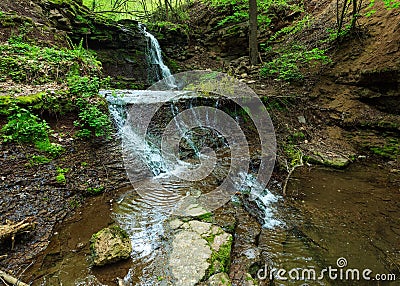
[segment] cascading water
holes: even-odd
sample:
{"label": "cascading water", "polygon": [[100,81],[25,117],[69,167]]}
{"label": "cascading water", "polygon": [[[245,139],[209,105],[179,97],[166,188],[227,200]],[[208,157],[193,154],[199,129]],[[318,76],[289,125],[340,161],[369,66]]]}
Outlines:
{"label": "cascading water", "polygon": [[[170,161],[163,156],[155,134],[139,135],[139,131],[125,122],[131,120],[135,122],[141,118],[129,118],[141,112],[127,112],[130,106],[136,106],[140,110],[148,110],[159,101],[163,103],[164,97],[173,92],[135,91],[124,91],[122,96],[116,96],[106,92],[103,94],[109,102],[109,109],[123,142],[130,142],[123,147],[124,151],[132,154],[130,164],[138,175],[138,183],[133,183],[136,190],[123,195],[114,207],[114,218],[128,233],[132,241],[133,249],[132,257],[136,261],[146,261],[147,269],[152,267],[156,254],[162,243],[160,237],[164,235],[163,223],[170,215],[173,208],[182,198],[193,196],[200,192],[208,192],[216,188],[228,171],[230,164],[230,148],[226,141],[218,134],[206,129],[199,129],[197,137],[193,132],[178,115],[184,111],[181,100],[172,100],[164,104],[163,114],[169,113],[172,123],[176,128],[186,147],[191,150],[192,157],[200,160],[209,160],[206,154],[201,154],[202,147],[199,142],[208,142],[215,147],[220,158],[215,167],[216,171],[209,176],[206,181],[184,181],[179,178],[180,172],[198,164],[189,157],[189,161]],[[284,223],[275,219],[276,211],[273,204],[280,199],[268,190],[264,190],[261,194],[255,194],[255,202],[265,214],[265,227],[273,228]],[[253,190],[257,188],[255,177],[250,174],[241,174],[241,180],[234,184],[238,192],[253,194]],[[190,115],[196,124],[200,124],[201,120],[199,114],[194,110],[197,99],[188,97],[184,100]],[[140,285],[153,285],[155,277],[151,277],[150,270],[143,269]],[[206,114],[204,120],[216,124],[216,110]],[[135,274],[131,271],[125,280],[128,285]],[[216,108],[220,104],[218,98],[212,105]],[[143,169],[152,171],[145,175]],[[141,197],[136,192],[137,190],[141,191]],[[136,122],[139,127],[141,122]]]}
{"label": "cascading water", "polygon": [[147,61],[149,65],[148,71],[149,77],[149,81],[156,82],[162,79],[165,79],[167,84],[171,86],[171,87],[175,85],[174,80],[169,68],[164,64],[162,57],[162,51],[158,41],[152,34],[148,32],[145,25],[141,23],[138,24],[139,29],[147,39],[147,46],[146,53]]}

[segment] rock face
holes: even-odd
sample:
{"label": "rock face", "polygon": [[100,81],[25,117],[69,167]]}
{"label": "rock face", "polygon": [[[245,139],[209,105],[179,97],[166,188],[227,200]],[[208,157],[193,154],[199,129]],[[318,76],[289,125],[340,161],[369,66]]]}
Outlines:
{"label": "rock face", "polygon": [[[140,32],[137,21],[129,20],[115,21],[97,16],[93,13],[79,1],[67,0],[31,0],[28,6],[25,0],[5,1],[0,2],[0,10],[4,13],[0,19],[0,41],[5,42],[11,36],[15,34],[22,34],[25,40],[31,39],[36,42],[60,46],[71,46],[71,41],[76,48],[80,47],[96,50],[98,59],[102,62],[104,75],[112,77],[122,83],[127,83],[126,88],[148,83],[147,64],[145,53],[147,44],[145,35]],[[26,22],[31,28],[27,31],[20,29]]]}
{"label": "rock face", "polygon": [[224,277],[218,280],[224,280],[226,284],[215,284],[218,279],[214,277],[211,284],[204,285],[230,285],[230,281],[228,277],[224,272],[228,271],[230,260],[230,254],[232,242],[232,235],[225,232],[219,227],[212,224],[195,220],[187,222],[177,219],[170,222],[170,227],[173,233],[172,246],[172,250],[169,259],[169,266],[173,275],[176,280],[174,285],[180,285],[185,286],[196,285],[201,281],[217,273]]}
{"label": "rock face", "polygon": [[53,26],[60,30],[66,31],[70,38],[76,43],[82,42],[84,47],[95,50],[99,59],[103,65],[103,70],[104,74],[122,81],[130,81],[134,83],[141,82],[147,82],[147,65],[145,53],[147,43],[145,37],[139,30],[137,21],[129,20],[124,20],[117,22],[102,18],[96,17],[88,8],[73,1],[63,1],[49,0],[40,2],[44,15],[49,18]]}
{"label": "rock face", "polygon": [[126,232],[116,225],[115,225],[105,228],[94,234],[93,235],[90,241],[90,247],[92,255],[94,266],[101,266],[119,261],[119,260],[128,259],[132,251],[132,248],[130,240]]}

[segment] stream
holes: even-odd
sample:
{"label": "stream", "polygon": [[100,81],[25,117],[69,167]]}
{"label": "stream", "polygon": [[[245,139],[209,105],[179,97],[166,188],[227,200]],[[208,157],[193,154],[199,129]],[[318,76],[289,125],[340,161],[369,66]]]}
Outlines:
{"label": "stream", "polygon": [[[373,274],[400,274],[400,193],[389,171],[366,163],[355,164],[344,171],[305,168],[294,173],[288,189],[288,198],[283,199],[278,190],[268,189],[258,181],[259,170],[263,168],[260,150],[264,145],[253,134],[254,128],[242,114],[237,104],[198,94],[194,94],[178,88],[180,82],[173,77],[166,66],[162,63],[161,50],[156,39],[141,26],[142,32],[148,37],[149,76],[156,81],[164,78],[163,84],[171,91],[108,91],[101,92],[108,99],[110,111],[122,142],[123,158],[132,186],[128,188],[94,198],[77,214],[58,229],[50,245],[43,255],[42,264],[35,271],[40,273],[32,285],[116,285],[116,279],[120,278],[127,285],[168,285],[157,278],[171,275],[163,264],[168,256],[168,244],[165,232],[165,223],[169,218],[182,212],[189,205],[196,203],[201,204],[202,194],[210,194],[222,184],[227,184],[230,193],[219,192],[216,198],[217,205],[211,206],[211,210],[222,207],[229,201],[240,205],[242,193],[251,197],[262,227],[258,245],[263,258],[255,266],[253,275],[263,274],[263,269],[312,269],[318,272],[330,266],[338,268],[339,258],[345,258],[350,268],[371,269]],[[129,233],[133,249],[130,260],[101,268],[91,268],[87,242],[92,234],[114,221]],[[309,285],[355,285],[354,281],[336,281],[328,278],[299,281],[278,279],[274,273],[275,285],[300,285],[305,282]],[[169,130],[169,139],[178,133],[180,139],[175,156],[166,156],[159,130]],[[222,119],[225,123],[232,120],[244,130],[242,137],[216,130],[212,127],[221,125]],[[248,168],[238,167],[230,178],[231,166],[250,159]],[[219,116],[217,109],[230,113],[230,119]],[[371,285],[372,281],[357,281],[356,285]],[[375,285],[395,285],[396,282],[383,282]],[[188,180],[187,172],[200,178]],[[204,105],[209,107],[201,111],[195,108]],[[248,145],[239,144],[244,137]],[[151,112],[153,105],[157,105],[156,112]],[[131,127],[138,121],[138,130]],[[175,151],[167,147],[168,155]],[[184,112],[187,117],[179,117]]]}

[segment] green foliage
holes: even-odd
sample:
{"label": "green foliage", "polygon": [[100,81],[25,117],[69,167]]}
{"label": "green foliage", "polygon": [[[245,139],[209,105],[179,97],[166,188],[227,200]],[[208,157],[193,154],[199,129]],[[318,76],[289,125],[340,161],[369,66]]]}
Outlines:
{"label": "green foliage", "polygon": [[109,136],[111,129],[111,123],[109,118],[107,114],[102,111],[96,106],[91,106],[87,105],[82,108],[78,115],[79,120],[75,121],[74,125],[79,127],[82,129],[78,132],[77,136],[82,137],[89,137],[93,135],[96,137]]}
{"label": "green foliage", "polygon": [[66,180],[65,175],[69,170],[68,168],[57,168],[57,172],[56,181],[61,184],[66,184]]}
{"label": "green foliage", "polygon": [[331,62],[331,59],[325,55],[325,51],[318,48],[315,48],[311,50],[307,50],[301,46],[292,46],[290,49],[282,51],[279,56],[268,62],[261,68],[260,73],[261,77],[274,77],[279,80],[290,82],[302,80],[304,76],[301,71],[301,68],[306,68],[320,64],[327,64]]}
{"label": "green foliage", "polygon": [[101,67],[99,62],[92,53],[82,48],[82,42],[71,49],[47,47],[41,47],[23,42],[22,37],[10,37],[7,44],[0,45],[0,82],[9,79],[19,83],[22,82],[37,84],[41,84],[56,81],[60,82],[65,79],[66,75],[71,71],[78,69],[82,75],[93,75],[99,73]]}
{"label": "green foliage", "polygon": [[301,19],[302,20],[297,21],[293,24],[285,27],[276,32],[275,34],[270,37],[270,41],[274,41],[281,36],[286,35],[293,35],[301,31],[305,28],[310,26],[312,22],[311,16],[307,15],[306,16]]}
{"label": "green foliage", "polygon": [[301,150],[295,147],[291,144],[287,144],[289,145],[285,146],[284,150],[289,161],[290,168],[291,167],[293,167],[299,165],[301,162],[303,154]]}
{"label": "green foliage", "polygon": [[[393,9],[400,8],[400,1],[396,0],[382,0],[386,9],[390,10]],[[375,0],[370,0],[370,2],[366,10],[365,16],[368,17],[369,17],[375,13],[377,11],[373,9],[375,5]]]}
{"label": "green foliage", "polygon": [[80,129],[76,136],[81,137],[88,138],[92,136],[97,137],[109,137],[112,129],[111,126],[111,122],[108,115],[105,110],[103,103],[103,99],[99,97],[98,93],[100,86],[100,80],[96,77],[91,78],[87,77],[81,77],[77,75],[71,75],[68,79],[69,92],[75,97],[75,103],[79,111],[78,114],[78,119],[74,123],[75,126],[80,127]]}
{"label": "green foliage", "polygon": [[87,188],[87,192],[93,195],[97,195],[103,192],[105,188],[103,187],[105,186],[101,186],[97,187],[89,187]]}
{"label": "green foliage", "polygon": [[[258,14],[257,18],[260,31],[270,26],[274,19],[278,18],[277,14],[281,11],[287,10],[293,12],[301,11],[302,13],[304,9],[302,1],[273,0],[258,0],[257,3],[258,10]],[[245,22],[248,21],[249,17],[248,12],[249,8],[247,0],[209,0],[212,6],[216,7],[220,11],[224,11],[225,17],[216,23],[217,27]]]}
{"label": "green foliage", "polygon": [[97,95],[100,87],[100,81],[98,77],[92,77],[94,78],[87,77],[83,77],[78,74],[72,74],[68,76],[67,81],[70,93],[75,96],[79,96],[83,98],[89,98],[94,95]]}
{"label": "green foliage", "polygon": [[52,160],[44,156],[38,155],[33,155],[29,160],[29,164],[32,166],[43,164],[46,164],[50,162]]}
{"label": "green foliage", "polygon": [[400,140],[396,138],[391,138],[382,146],[375,146],[370,148],[370,149],[373,153],[382,157],[394,160],[398,158],[400,155]]}
{"label": "green foliage", "polygon": [[56,157],[61,154],[64,150],[64,148],[60,145],[55,143],[51,143],[48,138],[46,140],[42,141],[35,142],[35,147],[42,151],[44,151],[50,155],[52,157]]}
{"label": "green foliage", "polygon": [[[337,41],[341,41],[345,37],[355,30],[357,21],[360,17],[364,16],[369,17],[376,12],[375,8],[375,0],[369,0],[369,5],[365,8],[362,0],[346,0],[342,1],[336,0],[336,6],[337,28],[333,31],[330,32],[330,40]],[[400,8],[400,1],[396,0],[382,0],[386,9],[390,10],[393,9]],[[365,10],[365,13],[362,13],[362,10]]]}
{"label": "green foliage", "polygon": [[2,134],[2,138],[4,142],[32,143],[40,150],[46,152],[53,157],[58,156],[63,150],[63,148],[57,144],[51,143],[48,134],[52,131],[46,122],[26,109],[17,107],[13,107],[12,114],[8,117],[8,121],[1,130]]}
{"label": "green foliage", "polygon": [[235,11],[233,14],[228,16],[221,20],[217,23],[217,27],[223,26],[227,24],[238,23],[246,21],[249,19],[249,16],[247,11]]}
{"label": "green foliage", "polygon": [[3,134],[4,132],[3,139],[5,142],[10,141],[14,141],[24,143],[33,143],[43,141],[48,138],[48,132],[50,128],[46,122],[38,117],[27,110],[22,108],[15,107],[14,111],[12,115],[8,117],[8,121],[6,125],[2,129]]}

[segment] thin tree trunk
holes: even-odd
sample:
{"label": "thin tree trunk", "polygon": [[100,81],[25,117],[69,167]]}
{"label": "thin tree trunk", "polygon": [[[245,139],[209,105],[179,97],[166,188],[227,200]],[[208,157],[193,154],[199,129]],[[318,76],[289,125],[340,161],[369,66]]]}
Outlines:
{"label": "thin tree trunk", "polygon": [[[348,8],[348,1],[350,0],[344,0],[343,6],[342,9],[340,16],[338,16],[339,22],[338,20],[338,25],[337,36],[339,37],[342,30],[344,20],[347,8]],[[337,13],[339,13],[339,10],[337,10]],[[338,1],[340,0],[336,0]]]}
{"label": "thin tree trunk", "polygon": [[352,30],[355,29],[356,23],[358,17],[359,5],[357,5],[357,0],[352,0],[353,2],[353,8],[352,15],[351,28]]}
{"label": "thin tree trunk", "polygon": [[249,0],[249,49],[250,65],[254,65],[258,64],[258,52],[257,31],[257,0]]}

